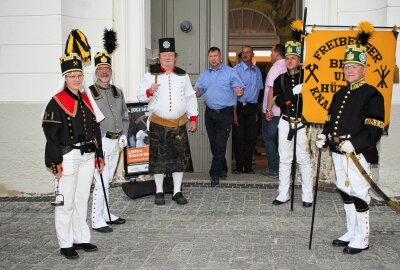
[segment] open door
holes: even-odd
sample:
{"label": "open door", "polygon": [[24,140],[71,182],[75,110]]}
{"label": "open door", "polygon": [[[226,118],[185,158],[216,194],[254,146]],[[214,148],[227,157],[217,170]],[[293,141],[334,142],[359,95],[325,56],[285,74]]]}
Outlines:
{"label": "open door", "polygon": [[[149,61],[156,61],[158,54],[158,39],[161,37],[174,37],[176,44],[176,50],[178,54],[177,65],[185,70],[190,75],[192,84],[194,85],[201,72],[208,67],[208,56],[207,51],[212,45],[220,48],[224,54],[224,62],[227,62],[228,56],[228,0],[151,0],[151,42],[153,50],[152,57]],[[199,107],[198,130],[195,134],[189,133],[189,139],[194,169],[195,172],[209,172],[212,157],[204,121],[205,106],[202,98],[198,98]],[[227,163],[231,164],[231,148],[228,148],[227,155]]]}

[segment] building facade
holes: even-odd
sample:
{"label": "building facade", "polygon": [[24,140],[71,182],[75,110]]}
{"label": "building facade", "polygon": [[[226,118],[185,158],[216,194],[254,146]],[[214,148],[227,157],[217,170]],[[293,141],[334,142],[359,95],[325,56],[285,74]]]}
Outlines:
{"label": "building facade", "polygon": [[[225,54],[224,61],[226,61],[229,45],[229,0],[77,0],[1,0],[0,5],[0,77],[3,83],[3,89],[0,96],[0,124],[2,128],[0,139],[2,150],[0,154],[0,196],[18,196],[30,194],[44,194],[53,192],[52,178],[44,166],[44,146],[45,140],[41,127],[41,113],[46,103],[55,91],[61,76],[58,58],[63,54],[66,40],[70,30],[78,28],[86,35],[91,47],[92,54],[102,49],[102,34],[105,27],[112,28],[118,32],[119,46],[113,57],[115,83],[123,89],[127,101],[135,102],[139,83],[146,71],[146,67],[157,55],[157,41],[159,37],[173,36],[177,39],[178,65],[190,73],[193,85],[202,70],[208,66],[207,49],[211,46],[219,46]],[[375,25],[384,26],[399,25],[400,2],[395,0],[352,0],[305,0],[296,2],[299,7],[308,7],[307,24],[328,25],[357,25],[359,21],[368,20]],[[393,135],[400,131],[400,87],[397,83],[393,87],[391,120],[389,135],[382,138],[380,146],[381,160],[378,171],[380,186],[391,196],[400,196],[400,169],[396,164],[400,143]],[[207,149],[208,139],[200,116],[199,130],[191,139],[191,144],[202,144],[203,153],[192,153],[200,160],[207,160],[210,155]],[[85,69],[85,81],[88,86],[92,83],[94,70],[93,64]],[[205,172],[208,168],[208,163],[195,162],[195,170]],[[191,31],[185,33],[185,22],[191,22]]]}

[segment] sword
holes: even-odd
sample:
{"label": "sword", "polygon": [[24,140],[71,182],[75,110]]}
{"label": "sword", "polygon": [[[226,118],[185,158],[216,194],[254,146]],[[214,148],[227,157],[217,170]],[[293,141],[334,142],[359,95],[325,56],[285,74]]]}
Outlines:
{"label": "sword", "polygon": [[[115,169],[113,176],[112,180],[113,179],[114,179],[116,175],[118,167],[119,167],[119,162],[120,164],[121,157],[123,150],[124,149],[120,147],[118,159]],[[123,169],[122,176],[124,176],[124,171]]]}
{"label": "sword", "polygon": [[386,204],[399,214],[400,214],[400,205],[398,204],[394,201],[389,198],[377,185],[372,179],[362,166],[354,152],[353,153],[345,154],[350,157],[355,165],[358,169],[364,178],[370,185],[373,190],[384,200]]}
{"label": "sword", "polygon": [[[102,173],[99,172],[100,177],[103,191],[104,196],[107,210],[108,215],[110,223],[110,226],[112,223],[111,218],[107,196],[105,189],[104,181],[103,178]],[[98,167],[100,170],[100,161],[99,157],[97,153],[97,151],[95,151],[95,154],[97,162]]]}

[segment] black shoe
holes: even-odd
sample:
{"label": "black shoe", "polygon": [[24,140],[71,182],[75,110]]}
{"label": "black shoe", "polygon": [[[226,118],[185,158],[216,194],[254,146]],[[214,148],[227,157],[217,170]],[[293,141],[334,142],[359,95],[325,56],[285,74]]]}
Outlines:
{"label": "black shoe", "polygon": [[345,247],[350,243],[347,241],[343,241],[338,239],[334,239],[336,240],[333,240],[332,245],[336,247]]}
{"label": "black shoe", "polygon": [[126,221],[126,220],[122,218],[119,218],[110,222],[108,221],[105,223],[110,224],[120,225],[125,223]]}
{"label": "black shoe", "polygon": [[71,248],[61,248],[60,250],[60,254],[64,256],[68,259],[76,259],[80,256],[78,254],[73,247],[69,247]]}
{"label": "black shoe", "polygon": [[274,205],[280,205],[285,203],[286,202],[282,202],[276,199],[271,203]]}
{"label": "black shoe", "polygon": [[219,185],[219,178],[216,176],[212,176],[211,182],[211,186],[214,187],[218,185]]}
{"label": "black shoe", "polygon": [[219,179],[223,180],[226,179],[227,175],[226,171],[224,174],[223,172],[223,174],[219,176]]}
{"label": "black shoe", "polygon": [[251,169],[246,169],[244,172],[244,173],[249,174],[255,174],[254,170],[250,168]]}
{"label": "black shoe", "polygon": [[364,250],[368,250],[369,248],[369,246],[366,246],[368,247],[362,249],[354,248],[347,246],[343,249],[343,253],[350,254],[357,254],[363,251]]}
{"label": "black shoe", "polygon": [[93,230],[99,232],[104,233],[108,233],[113,232],[113,229],[107,226],[103,226],[105,227],[96,228],[92,228]]}
{"label": "black shoe", "polygon": [[188,203],[187,199],[183,196],[182,192],[177,192],[172,198],[173,201],[176,201],[177,204],[183,205]]}
{"label": "black shoe", "polygon": [[236,170],[232,171],[232,174],[242,174],[242,170],[234,169]]}
{"label": "black shoe", "polygon": [[82,249],[87,252],[91,252],[96,251],[98,250],[97,246],[89,243],[80,243],[78,244],[74,243],[73,246],[76,250]]}
{"label": "black shoe", "polygon": [[307,208],[312,206],[312,202],[304,202],[302,203],[304,208],[305,206]]}
{"label": "black shoe", "polygon": [[163,205],[165,204],[164,193],[160,192],[155,194],[155,198],[154,203],[157,205]]}

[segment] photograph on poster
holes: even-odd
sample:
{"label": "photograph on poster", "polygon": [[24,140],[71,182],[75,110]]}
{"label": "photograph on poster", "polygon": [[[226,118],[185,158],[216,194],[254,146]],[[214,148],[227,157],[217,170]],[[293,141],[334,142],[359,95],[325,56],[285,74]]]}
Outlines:
{"label": "photograph on poster", "polygon": [[149,162],[149,143],[148,128],[147,121],[150,114],[147,107],[147,103],[127,103],[129,115],[130,120],[128,132],[128,144],[125,150],[125,170],[126,174],[125,177],[128,178],[135,177],[142,174],[147,174],[148,170]]}

